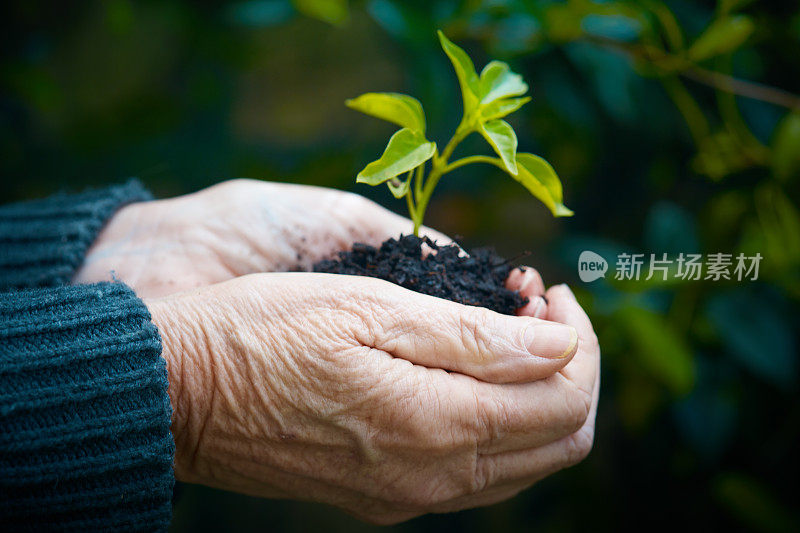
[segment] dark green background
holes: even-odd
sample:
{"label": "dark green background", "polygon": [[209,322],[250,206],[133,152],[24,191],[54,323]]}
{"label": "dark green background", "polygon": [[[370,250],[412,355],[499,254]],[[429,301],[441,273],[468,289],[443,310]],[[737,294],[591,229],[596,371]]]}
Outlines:
{"label": "dark green background", "polygon": [[[728,95],[667,66],[653,49],[680,57],[709,23],[738,13],[756,28],[741,47],[698,64],[704,69],[800,94],[800,13],[796,2],[645,2],[421,1],[379,0],[351,2],[349,20],[335,26],[298,12],[288,0],[236,2],[127,1],[67,2],[11,0],[0,7],[3,45],[0,67],[0,187],[3,202],[139,177],[159,196],[182,194],[233,176],[296,182],[354,190],[401,212],[387,190],[354,185],[354,174],[380,153],[393,127],[344,108],[343,100],[368,91],[406,91],[424,102],[432,139],[445,143],[460,118],[460,99],[454,75],[434,36],[439,27],[470,52],[479,68],[491,58],[506,59],[531,84],[534,100],[511,118],[523,150],[545,155],[559,172],[574,219],[555,219],[515,182],[489,166],[464,168],[442,180],[426,222],[473,245],[492,244],[508,257],[531,251],[524,261],[540,268],[547,282],[569,281],[593,318],[603,349],[603,383],[595,449],[584,464],[560,473],[503,505],[450,515],[424,517],[396,527],[397,531],[438,531],[449,525],[468,531],[590,531],[713,527],[786,532],[800,527],[796,492],[800,435],[797,332],[800,322],[799,118],[782,105]],[[183,487],[175,508],[173,530],[371,530],[340,512],[316,504],[264,501],[196,487]],[[618,253],[760,252],[764,257],[758,282],[582,283],[576,279],[577,254],[588,248],[613,261]],[[670,18],[672,12],[684,44],[666,37]],[[487,151],[481,139],[473,138],[460,153]]]}

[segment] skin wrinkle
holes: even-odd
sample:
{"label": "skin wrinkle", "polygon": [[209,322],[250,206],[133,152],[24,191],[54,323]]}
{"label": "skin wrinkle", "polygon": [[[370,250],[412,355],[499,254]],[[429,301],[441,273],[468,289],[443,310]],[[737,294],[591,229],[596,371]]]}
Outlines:
{"label": "skin wrinkle", "polygon": [[218,410],[217,393],[219,389],[220,377],[225,375],[220,372],[219,355],[220,349],[208,326],[203,319],[202,303],[193,298],[189,301],[190,305],[186,307],[189,316],[187,322],[195,327],[189,328],[187,339],[182,339],[182,345],[206,348],[201,351],[207,355],[195,368],[196,375],[202,375],[198,388],[197,380],[194,380],[195,387],[195,394],[190,405],[193,423],[191,437],[190,449],[187,455],[189,459],[188,466],[189,471],[198,471],[201,463],[201,456],[200,451],[204,444],[213,416]]}
{"label": "skin wrinkle", "polygon": [[[341,485],[342,481],[347,481],[356,471],[349,467],[342,468],[340,472],[333,473],[327,481],[320,477],[319,469],[307,467],[303,468],[296,467],[290,468],[292,461],[278,462],[279,454],[273,453],[279,450],[274,450],[271,454],[265,456],[269,464],[261,462],[257,467],[261,468],[268,468],[270,478],[277,472],[294,476],[298,476],[309,480],[320,481],[337,490],[353,490],[349,488],[344,489]],[[229,460],[218,464],[228,467],[232,467],[244,477],[259,481],[260,477],[251,474],[250,468],[235,468],[237,463],[229,461],[238,457],[249,458],[250,454],[243,452],[241,446],[235,443],[229,446],[220,447],[214,456]],[[378,494],[363,493],[376,498]],[[249,460],[243,462],[249,465]],[[354,484],[360,481],[354,480]]]}
{"label": "skin wrinkle", "polygon": [[[476,400],[476,420],[486,420],[487,422],[477,429],[479,450],[482,454],[489,453],[495,444],[515,436],[519,437],[538,432],[552,424],[551,419],[559,420],[560,416],[555,416],[559,411],[562,402],[548,408],[547,404],[532,406],[529,412],[519,414],[527,417],[528,423],[512,422],[507,416],[505,422],[498,422],[498,416],[495,410],[500,409],[508,413],[514,411],[506,411],[503,402],[498,398],[477,391],[473,393]],[[529,391],[531,397],[548,397],[548,390],[560,390],[552,377],[529,385],[521,384],[514,384],[504,385],[504,387],[521,387],[528,389],[533,387],[545,390],[539,392]],[[497,405],[496,409],[485,409],[480,402],[489,402],[485,405]],[[504,428],[509,428],[517,426],[515,432]],[[477,380],[470,378],[479,387]],[[567,430],[561,429],[562,434],[566,434]],[[490,420],[495,420],[494,424],[489,423]],[[571,429],[571,424],[565,429]]]}
{"label": "skin wrinkle", "polygon": [[[200,346],[197,342],[187,343],[187,336],[193,338],[193,334],[180,324],[192,324],[191,319],[185,322],[178,320],[170,305],[165,307],[155,307],[162,312],[153,313],[154,317],[160,317],[167,326],[158,328],[163,332],[161,337],[167,339],[165,345],[170,347],[168,356],[171,364],[178,360],[178,382],[180,386],[178,395],[176,399],[173,414],[175,421],[173,428],[177,448],[185,451],[181,455],[190,457],[190,462],[198,446],[191,444],[194,431],[193,421],[203,417],[199,415],[194,400],[195,394],[191,394],[193,389],[197,389],[196,378],[198,374],[192,373],[193,379],[189,379],[187,371],[187,358],[194,363],[194,368],[199,369],[203,368],[202,363],[198,364],[196,350]],[[184,472],[181,462],[176,460],[175,464],[176,472]],[[175,383],[174,372],[171,372],[170,383]],[[180,440],[177,436],[184,436]],[[182,418],[178,413],[183,413]]]}
{"label": "skin wrinkle", "polygon": [[[568,376],[566,371],[562,369],[563,370],[558,371],[556,375],[561,377],[577,391],[587,398],[591,399],[592,395],[592,391],[588,391],[583,388],[570,377]],[[595,381],[597,379],[595,376]]]}
{"label": "skin wrinkle", "polygon": [[[337,481],[329,482],[319,479],[318,472],[308,474],[290,469],[282,468],[276,465],[267,465],[263,463],[258,466],[270,470],[265,474],[270,478],[281,476],[285,479],[284,484],[289,487],[296,484],[293,479],[298,477],[305,481],[312,481],[320,484],[329,489],[331,493],[338,494],[345,501],[344,494],[357,494],[361,497],[368,496],[364,493],[343,487]],[[237,474],[246,480],[252,481],[254,487],[263,487],[263,480],[265,476],[256,474],[248,467],[237,469]],[[262,489],[244,487],[242,492],[254,496],[262,496],[275,497],[274,492],[285,492],[278,489],[271,489],[270,493],[265,494]],[[219,457],[236,458],[236,449],[229,450],[220,449]],[[299,493],[300,499],[308,498],[309,501],[313,501],[313,497],[309,495],[304,486],[304,490]],[[218,488],[225,488],[223,484],[212,485]],[[249,465],[249,461],[245,462]]]}
{"label": "skin wrinkle", "polygon": [[[243,253],[228,252],[235,257],[242,255],[247,259],[237,271],[238,275],[250,273],[268,271],[281,271],[288,270],[289,261],[295,258],[296,253],[286,231],[282,231],[284,239],[277,235],[280,231],[271,216],[274,206],[258,206],[262,208],[255,210],[258,214],[250,225],[229,225],[229,230],[233,235],[221,241],[228,246],[238,242],[240,246],[235,250],[243,250]],[[284,249],[282,255],[289,258],[282,261],[275,260],[271,262],[265,259],[276,253],[280,249]],[[264,231],[253,232],[247,229],[251,227],[264,228]],[[269,233],[266,239],[264,232]]]}
{"label": "skin wrinkle", "polygon": [[[381,416],[372,414],[376,411],[376,399],[369,394],[356,394],[347,406],[342,406],[341,412],[329,417],[328,422],[334,427],[345,432],[356,447],[359,464],[373,465],[377,464],[383,456],[376,444],[383,435],[383,432],[371,432],[367,429],[369,422],[373,419],[381,420]],[[360,422],[358,414],[362,414],[364,420]],[[354,414],[347,414],[351,410]]]}
{"label": "skin wrinkle", "polygon": [[[420,397],[434,398],[437,404],[437,409],[432,410],[425,402],[418,406],[418,409],[407,409],[408,416],[400,420],[407,423],[413,419],[415,413],[424,410],[435,419],[441,419],[440,413],[444,412],[441,402],[441,395],[426,381],[426,391],[413,391],[409,388],[407,393],[399,398],[395,398],[392,404],[395,410],[397,405],[409,402],[410,401],[421,402]],[[421,441],[423,442],[428,438],[431,433],[425,429],[422,433],[406,442],[399,444],[399,448],[406,448],[411,444]],[[395,361],[407,363],[406,360],[395,356],[382,350],[374,348],[369,349],[375,352],[393,357]],[[395,389],[400,391],[407,390],[402,387],[397,387],[398,383],[394,382]],[[429,370],[419,365],[413,365],[425,371]],[[410,423],[408,427],[414,427]],[[369,402],[364,401],[365,404]]]}
{"label": "skin wrinkle", "polygon": [[[252,421],[248,426],[252,425],[251,431],[256,434],[268,429],[269,436],[282,441],[281,435],[294,435],[297,427],[303,427],[300,422],[288,426],[284,421],[294,419],[304,415],[294,407],[300,399],[301,390],[293,391],[295,397],[288,397],[286,388],[264,387],[257,387],[256,396],[267,418]],[[285,405],[284,409],[277,406],[281,403]],[[299,375],[299,369],[295,369],[294,374]],[[268,396],[270,392],[274,394],[274,399]],[[286,363],[285,359],[281,356],[281,362]],[[307,434],[306,439],[311,438]],[[316,440],[321,441],[318,437]]]}
{"label": "skin wrinkle", "polygon": [[[324,415],[326,419],[329,419],[331,425],[339,429],[347,428],[352,440],[358,442],[358,447],[363,450],[363,455],[368,458],[375,455],[370,449],[366,442],[360,442],[359,436],[362,432],[357,429],[350,428],[351,423],[345,423],[342,421],[334,421],[335,418],[345,411],[345,406],[337,407],[335,411],[331,409],[331,404],[328,402],[327,411]],[[282,322],[286,323],[293,329],[297,327],[293,322],[292,314],[288,312],[287,316],[282,316]],[[267,345],[274,345],[277,343],[264,339]],[[297,371],[297,377],[301,377],[303,372]],[[317,413],[321,413],[323,409],[317,409]],[[311,327],[306,329],[314,330],[315,328]],[[265,328],[265,330],[270,330],[270,328]]]}
{"label": "skin wrinkle", "polygon": [[[249,483],[256,483],[261,471],[268,475],[277,465],[295,475],[340,487],[359,487],[365,483],[376,490],[372,499],[391,493],[390,506],[412,509],[417,513],[447,502],[458,495],[478,492],[486,482],[480,478],[478,449],[475,440],[468,446],[462,443],[467,432],[441,433],[442,426],[434,421],[449,420],[458,422],[451,428],[459,428],[465,415],[451,414],[443,402],[444,398],[430,380],[415,381],[414,374],[433,372],[397,358],[383,350],[357,344],[322,352],[323,359],[309,359],[304,355],[298,358],[296,353],[316,350],[342,335],[339,330],[364,332],[367,325],[377,326],[381,321],[363,320],[364,312],[356,309],[371,309],[364,301],[386,301],[385,296],[370,292],[354,306],[347,305],[341,310],[340,300],[352,301],[350,294],[333,293],[311,302],[301,299],[291,307],[281,302],[286,298],[293,299],[292,292],[267,285],[258,289],[255,294],[273,294],[270,300],[248,297],[220,310],[223,316],[233,310],[245,316],[268,316],[267,324],[249,323],[243,331],[264,330],[260,337],[233,336],[239,341],[228,350],[255,350],[259,344],[273,346],[269,361],[279,361],[285,376],[293,383],[307,383],[302,389],[338,391],[336,375],[362,376],[356,364],[378,359],[389,363],[377,382],[373,381],[371,390],[364,391],[355,380],[349,380],[348,394],[332,404],[326,393],[319,397],[326,409],[314,407],[317,418],[337,436],[333,449],[329,443],[313,445],[305,436],[306,462],[297,462],[293,447],[279,441],[265,454],[269,461],[254,472],[247,465],[259,442],[246,436],[228,441],[228,445],[210,444],[208,452],[213,457],[223,457],[205,467],[214,471],[214,477],[224,479],[231,468],[253,478]],[[415,448],[427,458],[414,470],[383,470],[383,458],[398,448],[409,454]],[[317,321],[324,323],[350,321],[350,327],[331,329],[322,326],[315,337],[320,346],[307,346],[302,336],[291,340],[281,332],[316,330]],[[383,426],[394,431],[368,431],[371,421],[366,412],[385,420]],[[400,371],[405,378],[398,380],[392,369],[408,368],[409,364],[416,372]],[[328,470],[316,473],[318,462],[327,456]],[[247,373],[272,372],[260,366],[250,366]],[[393,311],[389,308],[375,313],[373,308],[368,316],[379,316]],[[422,476],[428,478],[423,491],[419,490],[418,480]],[[285,350],[288,342],[295,346],[293,354]],[[386,390],[400,391],[387,397],[382,397]],[[341,374],[341,363],[350,370]],[[349,453],[350,449],[361,450],[354,456]],[[282,326],[274,330],[273,320]],[[303,397],[300,392],[290,403]],[[378,409],[377,405],[386,405],[387,410]],[[304,368],[296,365],[304,360]],[[343,333],[349,339],[353,334]]]}
{"label": "skin wrinkle", "polygon": [[[279,410],[277,406],[277,401],[280,397],[280,392],[273,387],[263,386],[256,386],[251,389],[251,393],[255,395],[256,399],[254,403],[264,410],[267,415],[266,425],[263,420],[256,420],[251,417],[246,409],[240,409],[237,404],[229,404],[232,411],[229,416],[240,423],[252,433],[257,434],[256,429],[271,429],[273,434],[282,435],[291,434],[291,429],[280,423]],[[240,372],[245,372],[242,380],[244,384],[252,383],[259,383],[260,369],[256,367],[256,363],[262,361],[245,358],[237,368]],[[251,344],[237,335],[232,339],[232,346],[234,350],[242,349],[246,351],[250,348]],[[268,375],[274,373],[274,369],[266,364],[262,370]],[[269,393],[274,394],[272,398]]]}
{"label": "skin wrinkle", "polygon": [[[476,441],[476,453],[481,446],[486,447],[490,447],[505,436],[504,423],[489,422],[498,419],[496,411],[504,411],[502,404],[493,397],[489,398],[476,391],[473,393],[475,400],[475,412],[477,413],[476,420],[485,421]],[[491,412],[487,414],[487,405],[493,406]]]}
{"label": "skin wrinkle", "polygon": [[[198,471],[198,466],[200,462],[200,449],[202,448],[207,431],[211,423],[211,418],[215,413],[217,409],[216,402],[218,383],[218,374],[216,356],[215,358],[216,350],[212,349],[208,350],[209,357],[206,362],[211,365],[206,373],[209,379],[209,383],[204,384],[208,396],[205,416],[201,416],[197,417],[199,421],[199,429],[195,430],[196,435],[194,447],[190,453],[189,458],[189,466],[191,470]],[[212,346],[210,339],[210,335],[207,329],[201,326],[198,334],[205,342],[205,346]]]}
{"label": "skin wrinkle", "polygon": [[[572,439],[570,446],[580,451],[575,455],[579,459],[589,453],[593,439],[595,420],[594,414],[597,408],[597,402],[599,395],[599,379],[595,381],[591,414],[584,425],[574,434],[564,438],[565,441]],[[503,482],[497,485],[499,487],[521,485],[526,488],[537,481],[563,468],[572,464],[569,460],[575,460],[575,457],[570,458],[568,452],[561,464],[557,464],[553,467],[543,470],[539,475],[535,476],[527,477],[521,480],[511,480]],[[491,462],[493,455],[482,455],[480,459],[486,462]],[[579,445],[575,436],[579,436],[584,439]],[[596,365],[599,371],[599,358]]]}
{"label": "skin wrinkle", "polygon": [[[549,407],[536,405],[532,413],[526,413],[531,423],[523,424],[512,422],[510,418],[506,418],[505,423],[495,424],[495,428],[519,426],[517,431],[496,431],[489,439],[480,442],[483,450],[490,449],[492,444],[513,435],[524,435],[530,432],[538,431],[552,424],[551,420],[561,420],[560,412],[564,405],[568,404],[569,400],[562,400]],[[565,382],[563,378],[552,377],[538,381],[531,386],[510,384],[509,387],[539,388],[546,389],[540,393],[530,392],[532,396],[549,398],[547,391],[559,391],[567,397],[577,390],[573,383],[567,382],[565,387],[560,384]],[[555,429],[565,434],[575,429],[574,416],[569,416],[564,424],[560,425]],[[507,412],[503,402],[496,402],[497,408]],[[498,417],[496,412],[490,411],[491,415],[486,415],[489,419]]]}
{"label": "skin wrinkle", "polygon": [[[185,359],[186,351],[182,349],[176,350],[173,336],[176,329],[170,321],[167,328],[160,328],[159,333],[162,339],[162,352],[168,365],[168,371],[170,376],[168,390],[170,394],[172,413],[172,431],[173,435],[183,434],[186,424],[186,420],[181,420],[178,413],[185,413],[191,408],[186,406],[185,391],[187,380]],[[152,312],[154,319],[158,313]],[[180,443],[176,442],[176,446]]]}
{"label": "skin wrinkle", "polygon": [[[307,265],[358,240],[376,244],[411,227],[411,222],[355,196],[309,187],[279,185],[242,180],[173,201],[131,207],[133,216],[120,218],[113,233],[128,235],[137,216],[144,225],[163,218],[157,237],[133,234],[125,250],[90,263],[95,274],[118,265],[121,279],[130,280],[125,253],[137,249],[144,252],[133,290],[148,297],[170,293],[152,315],[158,328],[174,329],[186,354],[170,355],[170,381],[177,380],[175,419],[186,426],[175,429],[177,478],[261,496],[306,499],[334,504],[370,522],[391,523],[431,511],[455,510],[505,499],[545,475],[581,458],[590,449],[596,405],[597,367],[589,368],[597,356],[591,342],[591,328],[566,290],[547,292],[552,306],[568,322],[580,321],[578,353],[560,373],[551,361],[553,375],[537,382],[498,385],[529,368],[523,354],[522,327],[500,331],[494,317],[442,300],[414,294],[377,280],[316,274],[254,274],[226,281],[254,269],[292,268]],[[542,284],[533,270],[509,277],[509,283],[530,292]],[[581,389],[588,389],[596,387],[587,419]],[[444,365],[460,369],[462,373],[443,370]],[[176,295],[197,285],[203,288]]]}
{"label": "skin wrinkle", "polygon": [[[561,392],[565,397],[555,404],[553,408],[558,412],[560,408],[565,405],[569,405],[569,401],[566,398],[572,397],[574,393],[579,391],[575,384],[558,373],[538,382],[542,384],[541,387],[547,388]],[[535,427],[548,426],[550,419],[561,420],[561,416],[553,416],[552,413],[545,413],[539,418],[537,418]],[[566,422],[556,427],[561,430],[574,430],[573,416],[570,416]]]}

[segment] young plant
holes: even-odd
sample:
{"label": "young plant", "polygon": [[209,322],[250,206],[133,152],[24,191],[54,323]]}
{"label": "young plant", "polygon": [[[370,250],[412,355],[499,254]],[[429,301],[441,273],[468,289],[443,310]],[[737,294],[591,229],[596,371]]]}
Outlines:
{"label": "young plant", "polygon": [[[436,144],[426,139],[426,120],[422,106],[418,100],[410,96],[397,93],[367,93],[345,102],[348,107],[402,126],[390,139],[382,156],[365,167],[357,176],[357,182],[375,185],[386,183],[394,196],[399,199],[405,197],[410,216],[414,223],[414,232],[417,236],[432,194],[442,176],[460,167],[474,163],[486,163],[496,166],[517,180],[533,195],[544,203],[556,217],[574,214],[562,202],[562,185],[552,166],[542,158],[533,154],[517,152],[517,139],[513,128],[502,118],[517,110],[531,99],[524,95],[528,90],[527,84],[503,62],[491,60],[478,75],[468,54],[439,31],[440,44],[453,64],[460,86],[463,102],[463,116],[453,136],[440,153]],[[498,157],[474,155],[449,162],[457,145],[473,132],[479,132],[491,146]],[[431,160],[429,173],[426,177],[426,163]]]}

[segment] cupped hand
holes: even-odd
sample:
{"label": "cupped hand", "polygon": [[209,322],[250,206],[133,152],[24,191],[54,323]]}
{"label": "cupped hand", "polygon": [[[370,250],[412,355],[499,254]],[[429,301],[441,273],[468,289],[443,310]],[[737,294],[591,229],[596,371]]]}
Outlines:
{"label": "cupped hand", "polygon": [[[591,325],[567,287],[554,287],[547,292],[549,322],[527,316],[514,317],[418,294],[377,279],[306,273],[254,274],[190,292],[146,301],[163,339],[164,355],[168,363],[176,451],[175,468],[177,479],[260,496],[312,500],[336,505],[364,520],[390,524],[430,512],[446,512],[493,503],[510,497],[546,475],[581,460],[591,449],[597,395],[599,352]],[[517,273],[508,282],[532,294],[540,290],[538,275]]]}
{"label": "cupped hand", "polygon": [[[325,188],[240,179],[225,182],[196,193],[169,199],[131,204],[119,210],[102,230],[73,279],[77,284],[109,280],[111,274],[132,287],[142,297],[160,296],[219,282],[250,273],[295,270],[309,270],[314,263],[358,242],[377,244],[388,238],[413,231],[413,223],[358,195]],[[435,240],[449,241],[444,235],[424,227],[422,232]]]}

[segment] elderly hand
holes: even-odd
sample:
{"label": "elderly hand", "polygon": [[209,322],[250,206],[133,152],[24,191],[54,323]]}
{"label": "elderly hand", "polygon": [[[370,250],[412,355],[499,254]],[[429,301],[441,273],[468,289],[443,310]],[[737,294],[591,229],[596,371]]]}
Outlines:
{"label": "elderly hand", "polygon": [[[549,474],[581,460],[591,449],[598,387],[599,350],[590,322],[565,285],[549,289],[548,321],[525,316],[513,317],[418,294],[377,279],[304,273],[250,275],[194,291],[146,301],[161,335],[168,365],[176,451],[175,470],[178,479],[260,496],[312,500],[336,505],[364,520],[391,524],[428,512],[443,512],[490,504],[510,497]],[[539,275],[516,273],[508,283],[530,295],[541,290]],[[253,262],[263,266],[268,259],[261,256]],[[335,230],[343,240],[345,228]],[[242,229],[242,240],[252,238]]]}
{"label": "elderly hand", "polygon": [[[413,223],[358,195],[325,188],[275,183],[241,179],[225,182],[196,193],[170,199],[131,204],[119,210],[102,230],[73,279],[76,283],[108,281],[111,271],[143,297],[161,296],[219,282],[250,273],[283,271],[295,269],[309,270],[314,263],[350,246],[356,241],[379,245],[383,240],[413,231]],[[424,228],[422,232],[435,240],[450,241],[443,234]]]}

